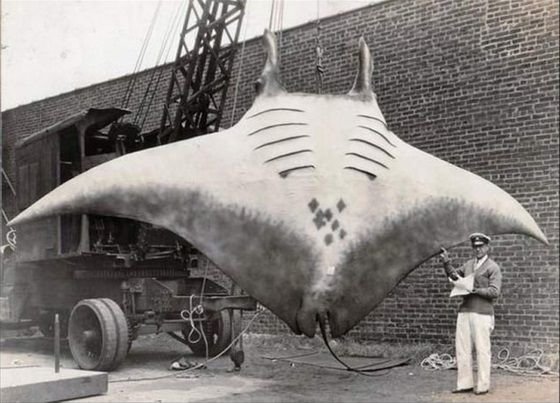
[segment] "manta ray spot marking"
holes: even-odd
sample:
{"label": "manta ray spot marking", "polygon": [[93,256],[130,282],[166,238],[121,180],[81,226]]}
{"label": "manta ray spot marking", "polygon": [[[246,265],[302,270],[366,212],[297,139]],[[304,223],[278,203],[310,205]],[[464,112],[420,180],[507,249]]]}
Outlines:
{"label": "manta ray spot marking", "polygon": [[[330,228],[330,232],[324,235],[324,243],[328,246],[334,242],[336,234],[338,233],[339,239],[344,239],[347,233],[342,227],[338,218],[335,218],[335,213],[329,208],[323,209],[319,208],[320,204],[314,197],[308,204],[308,206],[314,215],[312,220],[316,227],[317,231],[322,231],[323,228]],[[346,205],[342,199],[340,199],[336,207],[339,214],[345,209]],[[330,222],[330,226],[326,225]]]}

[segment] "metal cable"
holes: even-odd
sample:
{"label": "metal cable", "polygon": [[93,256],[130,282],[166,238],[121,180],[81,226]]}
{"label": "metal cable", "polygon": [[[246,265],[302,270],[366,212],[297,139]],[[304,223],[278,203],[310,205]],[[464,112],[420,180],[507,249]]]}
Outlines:
{"label": "metal cable", "polygon": [[[235,114],[237,103],[239,85],[241,80],[241,74],[243,66],[244,58],[244,54],[247,34],[248,21],[244,27],[243,41],[240,54],[240,60],[239,62],[237,78],[234,90],[234,94],[233,101],[231,116],[229,127],[233,126],[234,122]],[[246,21],[250,20],[249,15],[249,11],[247,11]],[[248,6],[246,10],[251,10]],[[249,1],[247,0],[247,6]]]}
{"label": "metal cable", "polygon": [[[134,120],[134,124],[138,124],[141,130],[142,130],[146,121],[147,117],[163,75],[164,69],[157,69],[156,67],[167,60],[170,52],[172,48],[170,38],[175,37],[180,25],[179,24],[180,20],[179,17],[184,14],[184,8],[187,2],[180,2],[178,5],[171,24],[169,24],[153,68],[150,78]],[[154,77],[158,74],[157,78],[154,86]],[[151,91],[151,95],[148,100],[148,95]]]}
{"label": "metal cable", "polygon": [[[279,8],[278,15],[277,31],[278,35],[278,49],[280,50],[282,48],[283,30],[283,17],[285,5],[284,0],[280,0],[278,8]],[[281,60],[281,52],[279,51],[278,54],[278,59]]]}
{"label": "metal cable", "polygon": [[274,12],[275,10],[276,0],[272,0],[271,8],[269,18],[268,29],[272,32]]}
{"label": "metal cable", "polygon": [[138,57],[133,72],[131,79],[128,83],[121,105],[123,108],[127,108],[136,82],[136,77],[144,58],[146,52],[147,46],[150,40],[157,18],[161,6],[162,0],[159,0],[155,11],[145,37]]}
{"label": "metal cable", "polygon": [[320,11],[319,4],[319,0],[317,0],[317,7],[316,30],[316,42],[315,46],[316,54],[316,67],[315,71],[316,77],[316,91],[318,94],[322,94],[323,82],[323,76],[325,71],[322,60],[324,51],[322,46],[321,37]]}
{"label": "metal cable", "polygon": [[[272,0],[268,29],[276,34],[277,38],[278,49],[281,49],[282,41],[283,16],[284,10],[284,0]],[[278,52],[278,61],[281,57],[281,52]]]}

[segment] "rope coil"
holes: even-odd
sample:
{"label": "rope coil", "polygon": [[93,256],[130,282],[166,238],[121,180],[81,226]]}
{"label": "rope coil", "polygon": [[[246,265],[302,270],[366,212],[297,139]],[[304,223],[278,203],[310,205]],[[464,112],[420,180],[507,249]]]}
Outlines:
{"label": "rope coil", "polygon": [[[559,376],[558,371],[554,371],[542,362],[544,355],[543,351],[538,349],[522,355],[518,357],[510,357],[510,351],[506,348],[502,348],[496,356],[498,362],[491,365],[494,368],[504,370],[518,375],[535,376]],[[420,365],[424,370],[442,370],[456,368],[456,358],[446,353],[442,354],[434,353],[423,359]]]}
{"label": "rope coil", "polygon": [[187,340],[191,343],[196,343],[200,341],[204,337],[203,333],[202,325],[199,330],[194,323],[193,316],[194,314],[199,315],[203,315],[204,311],[203,305],[199,304],[193,307],[193,299],[194,295],[191,295],[189,299],[189,309],[185,309],[180,312],[180,315],[182,319],[189,322],[190,326],[190,330],[187,336]]}
{"label": "rope coil", "polygon": [[449,354],[446,353],[442,354],[434,353],[423,359],[420,365],[423,369],[429,370],[433,370],[450,369],[456,367],[456,359]]}
{"label": "rope coil", "polygon": [[6,234],[6,240],[8,244],[13,251],[15,251],[16,247],[17,239],[17,234],[15,229],[14,228],[10,228],[10,229]]}
{"label": "rope coil", "polygon": [[519,357],[510,357],[510,353],[507,348],[503,348],[498,352],[497,357],[500,361],[497,363],[492,365],[492,367],[497,368],[520,375],[537,376],[541,376],[550,375],[557,376],[559,375],[558,371],[553,371],[550,367],[543,365],[542,360],[544,356],[544,352],[539,349],[532,351]]}

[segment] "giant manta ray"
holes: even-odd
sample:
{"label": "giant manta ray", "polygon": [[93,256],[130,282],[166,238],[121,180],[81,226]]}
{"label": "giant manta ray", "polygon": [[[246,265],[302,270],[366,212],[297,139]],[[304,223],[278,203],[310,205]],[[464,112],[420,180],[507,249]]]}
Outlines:
{"label": "giant manta ray", "polygon": [[90,213],[132,218],[169,229],[191,243],[212,260],[243,289],[283,320],[296,334],[315,335],[318,321],[327,320],[333,338],[346,333],[385,298],[390,291],[413,270],[440,250],[463,242],[472,232],[525,234],[545,243],[547,239],[528,212],[503,190],[480,177],[408,145],[390,131],[377,103],[370,82],[373,69],[369,50],[362,37],[359,44],[359,70],[352,89],[347,95],[325,95],[289,93],[281,86],[275,37],[268,30],[263,36],[267,57],[263,72],[257,83],[257,95],[253,105],[236,125],[227,130],[126,155],[98,166],[65,183],[32,205],[13,220],[13,225],[55,214]]}

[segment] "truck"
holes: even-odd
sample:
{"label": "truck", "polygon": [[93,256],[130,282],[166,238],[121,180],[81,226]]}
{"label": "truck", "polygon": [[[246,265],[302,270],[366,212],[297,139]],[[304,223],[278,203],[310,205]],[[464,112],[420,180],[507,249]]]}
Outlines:
{"label": "truck", "polygon": [[[23,225],[7,234],[8,243],[1,248],[0,290],[0,323],[4,329],[37,326],[45,337],[53,337],[55,326],[59,326],[61,336],[67,338],[71,354],[82,369],[106,371],[114,370],[123,362],[133,342],[140,334],[165,332],[186,345],[197,355],[214,356],[228,351],[237,370],[244,360],[240,341],[243,310],[256,310],[256,302],[232,282],[211,280],[208,270],[212,263],[185,240],[166,230],[143,222],[116,217],[83,214],[57,216]],[[20,140],[15,146],[15,165],[17,210],[22,211],[51,190],[93,167],[126,154],[218,130],[245,5],[245,0],[190,0],[172,73],[160,128],[143,133],[142,127],[125,119],[132,112],[124,107],[87,108]],[[195,42],[191,49],[186,43],[189,34]],[[222,42],[225,37],[232,41],[226,47]],[[137,113],[134,122],[145,120]]]}

